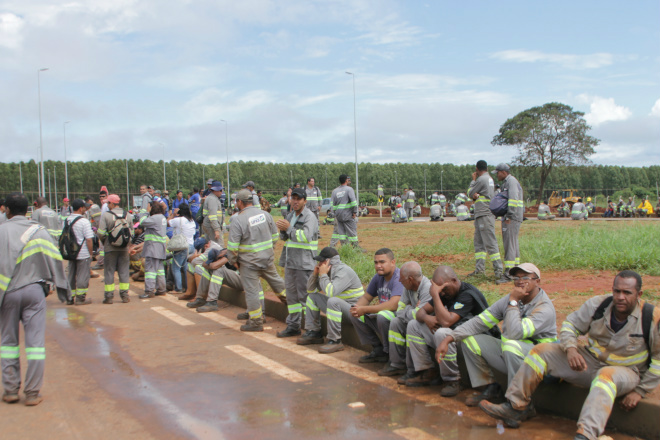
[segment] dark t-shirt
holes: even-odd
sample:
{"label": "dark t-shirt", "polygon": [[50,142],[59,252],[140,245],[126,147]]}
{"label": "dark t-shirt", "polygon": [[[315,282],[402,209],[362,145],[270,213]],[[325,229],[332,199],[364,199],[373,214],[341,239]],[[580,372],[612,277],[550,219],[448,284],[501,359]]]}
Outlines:
{"label": "dark t-shirt", "polygon": [[[469,292],[473,290],[478,294],[480,293],[477,288],[468,283],[462,282],[458,293],[454,299],[450,300],[443,300],[443,303],[449,312],[456,313],[460,318],[455,324],[451,326],[452,330],[483,311],[480,305],[475,301],[473,295]],[[433,299],[429,302],[433,307]]]}
{"label": "dark t-shirt", "polygon": [[396,268],[389,282],[385,280],[384,277],[377,274],[373,277],[366,289],[367,294],[373,297],[378,297],[381,304],[388,301],[393,296],[400,296],[404,293],[404,288],[400,281],[400,269]]}

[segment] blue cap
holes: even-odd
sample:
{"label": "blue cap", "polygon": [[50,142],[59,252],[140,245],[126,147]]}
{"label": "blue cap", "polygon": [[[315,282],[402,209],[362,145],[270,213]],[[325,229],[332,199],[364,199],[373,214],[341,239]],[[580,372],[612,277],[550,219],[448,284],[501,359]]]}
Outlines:
{"label": "blue cap", "polygon": [[219,181],[213,181],[211,188],[211,190],[216,191],[221,191],[224,189],[222,183]]}
{"label": "blue cap", "polygon": [[200,237],[194,241],[194,248],[199,251],[201,251],[204,247],[206,245],[207,241],[205,238]]}

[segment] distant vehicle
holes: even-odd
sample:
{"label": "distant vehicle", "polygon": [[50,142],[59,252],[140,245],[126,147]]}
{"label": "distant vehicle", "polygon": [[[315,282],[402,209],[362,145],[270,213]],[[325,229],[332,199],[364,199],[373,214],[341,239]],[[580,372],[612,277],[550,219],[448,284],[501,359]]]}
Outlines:
{"label": "distant vehicle", "polygon": [[332,207],[331,198],[325,198],[322,200],[321,207],[321,214],[323,214],[327,215],[327,213]]}
{"label": "distant vehicle", "polygon": [[567,203],[571,206],[578,201],[579,196],[577,195],[578,191],[574,189],[564,189],[566,190],[554,191],[553,192],[548,200],[548,206],[556,208],[562,201],[562,199],[565,199]]}

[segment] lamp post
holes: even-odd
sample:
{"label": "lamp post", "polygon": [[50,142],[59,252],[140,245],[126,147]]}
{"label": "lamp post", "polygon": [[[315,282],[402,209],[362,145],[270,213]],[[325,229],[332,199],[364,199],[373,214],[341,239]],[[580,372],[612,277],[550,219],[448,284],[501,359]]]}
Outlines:
{"label": "lamp post", "polygon": [[66,121],[63,123],[64,143],[64,148],[65,170],[65,179],[66,193],[66,197],[69,198],[69,194],[68,175],[67,159],[66,140],[66,124],[70,123],[70,121]]}
{"label": "lamp post", "polygon": [[425,190],[424,203],[426,203],[427,197],[427,189],[426,172],[428,170],[424,169],[424,186]]}
{"label": "lamp post", "polygon": [[441,170],[441,193],[443,193],[443,176],[444,170]]}
{"label": "lamp post", "polygon": [[226,120],[222,120],[220,121],[225,123],[226,150],[227,162],[226,160],[227,180],[227,193],[225,194],[228,194],[227,198],[228,202],[227,202],[229,207],[230,188],[229,171],[228,150],[228,124]]}
{"label": "lamp post", "polygon": [[395,172],[395,192],[398,196],[398,173],[396,169]]}
{"label": "lamp post", "polygon": [[23,192],[23,186],[22,169],[22,163],[19,163],[19,167],[20,185],[20,190],[22,194]]}
{"label": "lamp post", "polygon": [[44,160],[43,148],[42,133],[41,103],[40,94],[40,73],[49,69],[47,68],[42,68],[37,70],[38,78],[38,98],[39,120],[40,148],[40,163],[41,181],[42,197],[45,197],[45,176],[43,160]]}
{"label": "lamp post", "polygon": [[356,185],[355,189],[356,191],[356,201],[359,206],[359,183],[358,166],[357,139],[356,116],[356,103],[355,80],[355,75],[351,72],[345,72],[345,73],[352,76],[353,84],[354,106],[354,133],[355,155],[355,163]]}

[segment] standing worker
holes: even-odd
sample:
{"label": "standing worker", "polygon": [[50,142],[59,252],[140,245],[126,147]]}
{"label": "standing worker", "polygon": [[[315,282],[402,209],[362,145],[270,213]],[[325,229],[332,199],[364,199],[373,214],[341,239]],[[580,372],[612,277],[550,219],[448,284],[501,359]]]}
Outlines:
{"label": "standing worker", "polygon": [[68,267],[68,279],[71,292],[76,305],[86,305],[92,302],[86,297],[89,285],[91,270],[91,257],[93,253],[93,242],[94,234],[89,220],[83,216],[86,210],[86,203],[81,199],[75,199],[72,203],[72,214],[64,220],[65,224],[68,223],[71,227],[77,243],[80,248],[75,260],[69,260]]}
{"label": "standing worker", "polygon": [[115,290],[114,278],[115,270],[119,274],[119,292],[123,303],[131,302],[128,295],[129,283],[130,261],[128,243],[121,238],[114,238],[121,235],[116,232],[128,228],[129,238],[133,231],[133,216],[122,209],[119,205],[120,197],[114,193],[107,196],[108,211],[104,212],[101,217],[97,234],[104,246],[104,304],[112,304]]}
{"label": "standing worker", "polygon": [[505,272],[500,279],[495,282],[500,284],[512,281],[508,273],[511,268],[520,263],[520,255],[518,238],[520,226],[523,220],[524,208],[522,187],[516,178],[510,174],[510,166],[505,163],[500,163],[492,173],[497,176],[498,180],[502,181],[501,187],[501,191],[507,193],[508,199],[508,207],[507,212],[502,219],[502,228],[503,244],[505,252],[504,265]]}
{"label": "standing worker", "polygon": [[224,243],[222,233],[222,225],[224,220],[220,198],[223,191],[223,186],[221,182],[217,181],[213,181],[210,187],[211,191],[204,200],[203,211],[203,216],[202,231],[205,238],[209,241],[212,241],[224,248]]}
{"label": "standing worker", "polygon": [[407,190],[408,191],[405,196],[405,201],[404,208],[406,209],[406,213],[408,222],[413,222],[413,210],[415,207],[416,201],[416,197],[412,187]]}
{"label": "standing worker", "polygon": [[39,223],[26,219],[28,200],[22,193],[14,192],[7,197],[5,204],[8,220],[0,226],[0,247],[3,251],[3,257],[0,261],[0,360],[4,393],[1,399],[7,403],[18,403],[21,383],[20,365],[19,322],[23,323],[26,356],[28,364],[25,380],[24,392],[26,397],[25,406],[37,406],[43,399],[39,393],[42,386],[45,366],[46,297],[50,292],[49,283],[54,285],[61,301],[69,301],[67,285],[59,249],[53,244],[49,233]]}
{"label": "standing worker", "polygon": [[259,198],[255,190],[255,183],[252,181],[247,181],[242,187],[247,189],[251,192],[253,199],[253,206],[259,209],[261,209]]}
{"label": "standing worker", "polygon": [[166,292],[166,284],[164,263],[166,258],[167,220],[164,214],[164,208],[162,204],[153,201],[147,208],[149,216],[141,219],[140,224],[144,230],[145,235],[145,239],[142,250],[142,256],[144,259],[145,281],[145,292],[138,297],[141,299],[153,298],[156,295],[164,295]]}
{"label": "standing worker", "polygon": [[141,205],[138,214],[139,219],[148,215],[147,210],[147,206],[153,201],[153,197],[149,191],[149,187],[146,185],[141,185],[139,189],[141,196]]}
{"label": "standing worker", "polygon": [[320,189],[315,185],[315,179],[311,177],[307,179],[307,185],[305,189],[307,199],[306,203],[306,207],[316,216],[317,222],[320,228],[320,220],[319,216],[321,208],[322,196]]}
{"label": "standing worker", "polygon": [[333,190],[331,198],[333,209],[335,216],[335,225],[330,244],[330,247],[335,247],[339,240],[343,244],[348,242],[359,248],[357,233],[357,202],[353,188],[350,187],[351,179],[348,175],[343,174],[339,176],[340,186]]}
{"label": "standing worker", "polygon": [[45,197],[37,197],[34,203],[35,208],[36,208],[32,215],[32,219],[46,227],[46,229],[51,236],[51,239],[57,242],[61,234],[62,227],[58,215],[49,207]]}
{"label": "standing worker", "polygon": [[487,162],[483,160],[479,160],[476,165],[476,171],[472,173],[472,179],[468,191],[468,195],[474,202],[474,209],[475,219],[474,224],[475,228],[474,235],[474,249],[476,262],[474,271],[467,276],[473,276],[485,273],[485,264],[487,255],[492,263],[496,279],[500,279],[503,274],[503,267],[495,234],[495,217],[489,207],[490,200],[494,197],[494,184],[493,179],[489,176]]}

